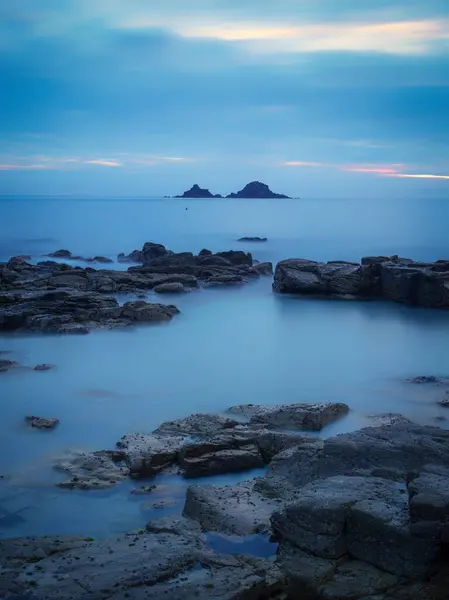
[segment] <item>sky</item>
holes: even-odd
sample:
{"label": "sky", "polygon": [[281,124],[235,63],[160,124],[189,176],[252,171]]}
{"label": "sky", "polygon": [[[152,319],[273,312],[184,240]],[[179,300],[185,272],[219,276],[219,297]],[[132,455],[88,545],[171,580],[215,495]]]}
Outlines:
{"label": "sky", "polygon": [[154,196],[179,194],[195,183],[222,194],[238,190],[251,180],[261,180],[278,192],[304,197],[449,197],[449,4],[448,0],[181,0],[16,0],[0,3],[0,195]]}

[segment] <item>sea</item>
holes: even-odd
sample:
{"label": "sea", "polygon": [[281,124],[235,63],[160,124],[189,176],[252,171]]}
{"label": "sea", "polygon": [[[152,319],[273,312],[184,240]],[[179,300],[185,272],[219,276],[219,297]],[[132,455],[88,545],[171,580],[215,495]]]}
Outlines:
{"label": "sea", "polygon": [[[97,331],[84,336],[0,335],[0,349],[26,367],[49,362],[56,368],[42,373],[24,369],[0,374],[0,537],[66,533],[99,538],[144,527],[149,520],[162,516],[181,513],[187,482],[176,474],[156,477],[157,490],[147,497],[131,494],[132,489],[148,482],[130,480],[107,490],[91,492],[60,489],[55,484],[65,477],[53,469],[54,462],[74,451],[111,449],[126,432],[150,432],[162,422],[199,412],[224,413],[231,405],[247,403],[344,402],[351,408],[348,416],[315,435],[326,437],[368,426],[376,413],[400,413],[419,423],[449,428],[449,409],[438,404],[442,391],[438,386],[412,385],[406,379],[420,375],[449,376],[449,312],[409,307],[389,302],[305,299],[273,294],[271,276],[238,287],[205,289],[166,299],[149,294],[147,300],[174,302],[182,312],[168,324],[110,331]],[[294,257],[318,260],[359,260],[362,256],[397,254],[418,260],[449,259],[449,199],[324,199],[272,200],[216,199],[198,200],[147,198],[90,199],[29,197],[0,199],[0,261],[26,253],[35,263],[48,253],[63,247],[80,256],[105,255],[115,260],[119,252],[128,253],[149,241],[161,243],[174,251],[224,250],[239,249],[251,252],[256,260],[273,262]],[[60,418],[60,425],[51,431],[32,430],[23,420],[30,414]],[[237,475],[203,478],[198,483],[231,484],[262,474],[261,470]],[[238,242],[241,236],[268,237],[265,243]],[[123,269],[128,266],[114,262],[109,268]]]}

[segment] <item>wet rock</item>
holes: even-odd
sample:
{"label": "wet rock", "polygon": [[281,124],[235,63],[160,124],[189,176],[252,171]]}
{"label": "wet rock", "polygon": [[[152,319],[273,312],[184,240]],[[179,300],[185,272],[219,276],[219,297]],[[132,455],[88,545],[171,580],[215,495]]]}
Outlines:
{"label": "wet rock", "polygon": [[244,282],[243,276],[239,275],[215,275],[217,276],[209,277],[205,282],[208,287],[213,287],[227,285],[231,285],[240,284]]}
{"label": "wet rock", "polygon": [[124,455],[116,451],[100,451],[90,453],[80,452],[58,460],[55,464],[55,469],[67,473],[71,475],[71,479],[66,480],[59,483],[59,487],[71,489],[80,489],[84,490],[108,488],[128,477],[130,472],[126,464]]}
{"label": "wet rock", "polygon": [[301,259],[290,259],[282,261],[276,266],[273,286],[276,292],[302,295],[374,298],[382,298],[413,305],[440,308],[449,307],[449,261],[437,261],[433,263],[422,263],[394,256],[392,257],[371,257],[363,258],[360,264],[333,261],[328,263],[323,263]]}
{"label": "wet rock", "polygon": [[202,414],[194,414],[182,419],[166,422],[160,425],[153,433],[156,434],[170,434],[186,436],[210,436],[221,432],[240,424],[236,420],[216,415]]}
{"label": "wet rock", "polygon": [[43,363],[44,364],[39,364],[34,367],[34,370],[37,371],[45,371],[50,370],[54,368],[54,365]]}
{"label": "wet rock", "polygon": [[418,377],[409,378],[407,381],[411,383],[419,384],[440,383],[441,381],[438,377],[434,376],[416,376]]}
{"label": "wet rock", "polygon": [[154,491],[157,487],[157,486],[153,484],[154,485],[143,485],[139,487],[132,490],[131,493],[135,495],[145,495],[149,494]]}
{"label": "wet rock", "polygon": [[449,431],[434,427],[398,423],[390,426],[370,427],[324,440],[306,440],[295,448],[288,449],[274,457],[268,468],[266,477],[258,483],[265,493],[281,498],[288,498],[305,485],[315,480],[340,475],[382,476],[392,480],[404,482],[411,472],[418,472],[428,464],[441,465],[449,465]]}
{"label": "wet rock", "polygon": [[252,268],[259,274],[268,276],[273,274],[273,264],[270,262],[264,262],[260,263],[254,264]]}
{"label": "wet rock", "polygon": [[256,468],[260,468],[264,466],[264,460],[258,449],[255,445],[249,445],[238,448],[218,450],[196,456],[189,456],[184,453],[180,464],[186,477],[197,477],[214,475],[244,471]]}
{"label": "wet rock", "polygon": [[438,402],[441,406],[449,408],[449,391],[446,391],[444,397]]}
{"label": "wet rock", "polygon": [[202,249],[199,253],[199,255],[200,257],[205,256],[209,256],[213,254],[212,251],[211,251],[207,249]]}
{"label": "wet rock", "polygon": [[24,418],[28,424],[32,427],[40,429],[52,429],[59,423],[59,419],[55,418],[47,418],[36,416],[28,416]]}
{"label": "wet rock", "polygon": [[370,418],[371,422],[371,426],[375,426],[377,427],[386,425],[390,426],[400,424],[409,425],[414,423],[402,415],[397,413],[383,413],[385,414],[371,415]]}
{"label": "wet rock", "polygon": [[111,258],[103,256],[96,256],[92,258],[93,263],[94,262],[103,263],[110,263],[114,262]]}
{"label": "wet rock", "polygon": [[125,303],[122,308],[115,298],[104,296],[100,294],[91,292],[81,292],[73,290],[58,290],[54,291],[11,293],[4,296],[3,307],[0,311],[0,330],[6,331],[23,330],[40,331],[58,333],[85,333],[92,328],[105,327],[127,326],[136,322],[153,322],[170,320],[173,316],[179,312],[176,307],[157,304],[150,304],[142,301]]}
{"label": "wet rock", "polygon": [[264,237],[260,237],[254,236],[256,237],[243,237],[238,239],[238,241],[243,242],[266,242],[268,238]]}
{"label": "wet rock", "polygon": [[6,372],[19,366],[17,362],[15,361],[4,359],[0,359],[0,373],[5,372]]}
{"label": "wet rock", "polygon": [[123,454],[127,465],[132,475],[139,476],[152,476],[158,473],[177,462],[179,453],[185,442],[185,438],[178,436],[160,436],[135,433],[124,435],[117,443],[117,446]]}
{"label": "wet rock", "polygon": [[410,499],[410,512],[412,521],[416,522],[423,521],[428,521],[449,522],[449,469],[442,472],[431,473],[429,467],[408,483],[408,491]]}
{"label": "wet rock", "polygon": [[237,484],[233,486],[190,486],[187,490],[183,515],[190,518],[197,520],[205,531],[218,531],[226,534],[247,535],[266,531],[270,531],[270,517],[279,506],[278,502],[266,498],[255,489],[254,481]]}
{"label": "wet rock", "polygon": [[137,600],[166,598],[170,600],[186,599],[213,600],[240,600],[254,598],[282,598],[278,595],[282,590],[282,575],[269,561],[243,556],[223,556],[215,554],[207,548],[200,532],[193,527],[184,525],[176,528],[172,525],[158,527],[156,532],[121,535],[109,540],[83,542],[71,541],[61,544],[64,548],[51,556],[44,555],[31,568],[21,559],[20,550],[27,544],[27,540],[15,540],[13,550],[8,542],[0,541],[0,554],[19,554],[7,572],[9,588],[20,594],[31,594],[36,600],[83,600],[90,596],[99,600],[131,598]]}
{"label": "wet rock", "polygon": [[250,424],[258,424],[266,426],[287,429],[310,430],[320,430],[325,426],[335,421],[345,415],[349,412],[349,408],[346,404],[340,403],[314,404],[301,403],[289,405],[258,405],[252,404],[235,406],[230,408],[229,412],[242,415],[249,419]]}
{"label": "wet rock", "polygon": [[157,293],[169,293],[167,294],[176,293],[183,293],[187,291],[185,287],[180,283],[172,282],[174,283],[165,283],[158,285],[154,287],[154,291]]}
{"label": "wet rock", "polygon": [[72,253],[66,249],[60,249],[52,253],[49,253],[47,256],[55,258],[65,258],[70,259],[72,255]]}

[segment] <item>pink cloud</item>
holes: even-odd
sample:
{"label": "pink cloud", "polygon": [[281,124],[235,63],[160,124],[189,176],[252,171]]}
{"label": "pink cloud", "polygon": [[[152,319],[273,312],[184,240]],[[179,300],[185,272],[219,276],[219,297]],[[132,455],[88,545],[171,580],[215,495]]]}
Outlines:
{"label": "pink cloud", "polygon": [[95,159],[83,161],[85,163],[83,164],[95,165],[109,167],[123,167],[123,164],[115,160]]}

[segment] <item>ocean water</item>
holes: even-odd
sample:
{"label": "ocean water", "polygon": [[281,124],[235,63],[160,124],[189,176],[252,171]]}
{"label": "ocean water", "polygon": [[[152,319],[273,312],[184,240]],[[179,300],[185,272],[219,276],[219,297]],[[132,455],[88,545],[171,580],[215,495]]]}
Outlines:
{"label": "ocean water", "polygon": [[[319,433],[328,436],[370,424],[375,413],[400,412],[415,421],[449,427],[449,410],[437,404],[443,393],[439,386],[411,385],[406,378],[423,374],[449,375],[449,312],[412,308],[385,302],[300,299],[273,294],[269,276],[241,287],[193,291],[179,297],[160,298],[149,293],[148,300],[174,302],[182,313],[167,324],[122,331],[98,331],[85,336],[0,335],[0,349],[25,366],[52,362],[56,369],[39,373],[26,368],[0,375],[0,505],[0,537],[65,532],[97,537],[144,526],[151,517],[181,512],[186,482],[177,476],[164,478],[159,491],[145,499],[129,493],[136,482],[128,482],[103,492],[77,492],[59,489],[54,484],[62,477],[52,469],[53,461],[72,449],[98,450],[112,447],[121,436],[130,431],[152,431],[160,422],[198,412],[225,412],[228,407],[242,403],[285,403],[315,401],[342,401],[350,405],[350,415]],[[449,202],[382,199],[378,201],[312,200],[112,200],[36,199],[0,199],[0,261],[18,254],[31,254],[34,260],[61,247],[83,256],[101,255],[112,256],[141,247],[145,241],[157,241],[176,251],[245,249],[260,261],[297,257],[325,260],[356,260],[367,254],[399,254],[422,260],[448,258]],[[47,433],[26,427],[24,415],[58,416],[61,425]],[[269,241],[260,245],[235,241],[244,235],[267,236]],[[208,479],[228,484],[255,474]]]}

